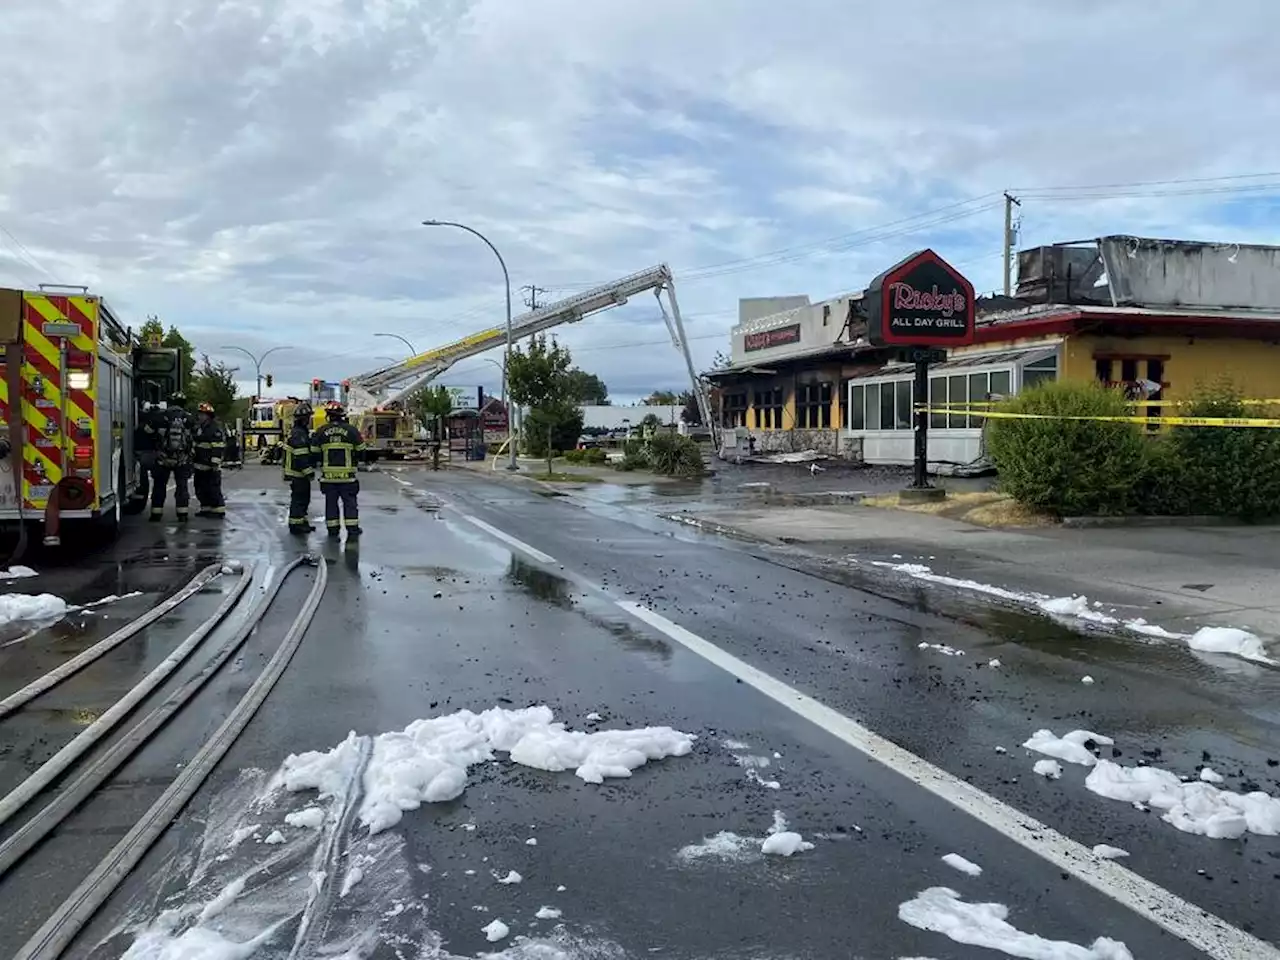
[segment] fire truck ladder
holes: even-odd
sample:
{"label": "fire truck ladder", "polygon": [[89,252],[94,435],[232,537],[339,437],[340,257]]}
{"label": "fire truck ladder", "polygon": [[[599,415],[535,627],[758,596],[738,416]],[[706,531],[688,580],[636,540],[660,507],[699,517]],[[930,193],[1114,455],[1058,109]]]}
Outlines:
{"label": "fire truck ladder", "polygon": [[[670,269],[665,265],[659,265],[512,318],[512,340],[518,340],[626,303],[631,296],[648,291],[653,291],[675,346],[683,353],[692,388],[704,423],[715,431],[705,384],[698,378],[688,348]],[[348,383],[348,398],[353,410],[370,409],[403,400],[460,361],[485,352],[506,342],[506,327],[494,327],[417,355],[399,363],[377,369],[350,379]],[[665,291],[667,300],[666,306],[661,296]]]}

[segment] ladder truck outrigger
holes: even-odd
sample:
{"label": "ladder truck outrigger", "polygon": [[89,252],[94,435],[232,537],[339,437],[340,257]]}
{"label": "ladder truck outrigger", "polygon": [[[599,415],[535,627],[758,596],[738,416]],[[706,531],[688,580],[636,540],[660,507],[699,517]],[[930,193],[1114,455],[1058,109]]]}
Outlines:
{"label": "ladder truck outrigger", "polygon": [[[397,455],[396,436],[412,435],[413,422],[406,408],[409,398],[456,363],[506,344],[507,332],[505,326],[486,329],[449,344],[416,355],[398,363],[376,369],[341,382],[313,381],[314,401],[322,393],[346,403],[352,419],[361,429],[372,457]],[[703,423],[711,430],[718,449],[718,426],[714,421],[705,383],[697,376],[687,343],[671,270],[664,263],[546,305],[511,319],[513,342],[627,303],[630,297],[652,290],[674,345],[682,354]],[[379,420],[399,423],[399,434],[379,424]]]}

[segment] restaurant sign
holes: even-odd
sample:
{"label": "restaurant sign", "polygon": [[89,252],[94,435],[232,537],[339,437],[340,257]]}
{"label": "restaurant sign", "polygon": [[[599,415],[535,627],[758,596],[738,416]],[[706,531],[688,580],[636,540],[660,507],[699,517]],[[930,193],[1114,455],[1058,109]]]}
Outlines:
{"label": "restaurant sign", "polygon": [[912,255],[879,275],[867,290],[864,298],[868,320],[868,339],[875,345],[924,346],[958,346],[972,343],[974,335],[975,303],[974,288],[968,280],[931,250],[926,249]]}
{"label": "restaurant sign", "polygon": [[801,326],[798,322],[784,327],[746,334],[744,338],[744,352],[751,352],[786,345],[799,343],[801,339]]}

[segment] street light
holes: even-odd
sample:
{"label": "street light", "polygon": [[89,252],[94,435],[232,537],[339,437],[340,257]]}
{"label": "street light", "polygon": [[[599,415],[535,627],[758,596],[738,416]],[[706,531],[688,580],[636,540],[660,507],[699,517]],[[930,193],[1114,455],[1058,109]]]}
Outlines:
{"label": "street light", "polygon": [[254,362],[256,378],[256,387],[255,400],[262,396],[262,362],[271,354],[277,351],[291,349],[288,345],[277,346],[269,349],[257,357],[245,348],[232,345],[224,345],[220,349],[240,352],[249,357]]}
{"label": "street light", "polygon": [[375,332],[372,336],[379,337],[385,337],[394,338],[404,343],[409,350],[411,356],[416,356],[418,352],[410,340],[398,334],[385,332]]}
{"label": "street light", "polygon": [[[497,248],[487,237],[473,228],[461,223],[437,220],[425,220],[422,225],[451,227],[465,231],[475,236],[488,246],[497,259],[503,272],[505,288],[506,336],[506,350],[503,374],[503,394],[505,398],[508,393],[507,374],[509,367],[513,345],[511,290],[509,273],[504,260]],[[518,471],[518,466],[514,430],[514,422],[508,409],[510,438],[509,447],[510,458],[507,470]]]}

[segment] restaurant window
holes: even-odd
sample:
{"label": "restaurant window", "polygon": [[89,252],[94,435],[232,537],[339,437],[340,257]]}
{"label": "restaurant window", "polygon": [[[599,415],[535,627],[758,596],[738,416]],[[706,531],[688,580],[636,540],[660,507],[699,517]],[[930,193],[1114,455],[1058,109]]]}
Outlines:
{"label": "restaurant window", "polygon": [[880,407],[879,403],[880,393],[880,384],[868,384],[865,388],[866,393],[865,402],[866,430],[877,430],[880,426]]}
{"label": "restaurant window", "polygon": [[723,398],[722,415],[722,425],[727,428],[746,426],[747,394],[743,393],[726,394]]}
{"label": "restaurant window", "polygon": [[1011,390],[1011,371],[1008,370],[992,371],[990,377],[989,394],[997,397],[1004,398],[1010,396]]}
{"label": "restaurant window", "polygon": [[[1047,380],[1051,381],[1057,379],[1057,355],[1053,355],[1034,362],[1025,364],[1022,368],[1020,389],[1024,391],[1038,384]],[[1097,361],[1099,365],[1106,362],[1106,375],[1109,379],[1110,371],[1110,361]],[[1103,371],[1098,369],[1097,372],[1101,378]]]}
{"label": "restaurant window", "polygon": [[895,423],[895,403],[894,384],[890,382],[880,384],[880,423],[879,428],[883,430],[893,430]]}
{"label": "restaurant window", "polygon": [[830,382],[798,384],[796,404],[797,427],[808,429],[825,429],[831,426],[830,412],[832,395]]}
{"label": "restaurant window", "polygon": [[853,429],[861,429],[861,426],[855,427],[851,427],[852,420],[850,406],[852,401],[851,398],[850,380],[847,378],[840,380],[841,416],[841,427],[846,430]]}
{"label": "restaurant window", "polygon": [[947,381],[945,377],[934,377],[930,379],[929,398],[929,405],[931,409],[929,423],[930,429],[942,429],[947,427],[947,412],[936,412],[938,407],[944,407],[948,404],[947,389]]}
{"label": "restaurant window", "polygon": [[860,430],[866,429],[865,404],[865,387],[860,384],[850,386],[846,380],[845,392],[846,402],[843,408],[845,429]]}
{"label": "restaurant window", "polygon": [[898,381],[894,384],[895,392],[895,429],[902,430],[912,430],[913,381]]}
{"label": "restaurant window", "polygon": [[971,419],[964,412],[969,401],[968,388],[968,380],[966,376],[948,376],[948,404],[960,410],[961,412],[952,411],[948,413],[948,427],[953,429],[960,428],[968,428]]}
{"label": "restaurant window", "polygon": [[755,425],[757,429],[783,429],[783,399],[784,393],[782,388],[775,388],[770,390],[756,391],[754,395]]}

